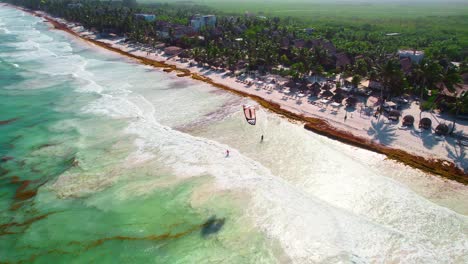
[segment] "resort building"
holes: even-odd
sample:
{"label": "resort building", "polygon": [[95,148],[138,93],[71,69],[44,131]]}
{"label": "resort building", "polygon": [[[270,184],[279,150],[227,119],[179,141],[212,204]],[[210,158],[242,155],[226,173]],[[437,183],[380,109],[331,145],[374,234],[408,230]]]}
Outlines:
{"label": "resort building", "polygon": [[412,67],[412,62],[411,58],[407,57],[401,57],[400,60],[400,65],[402,70],[404,74],[409,75],[411,73]]}
{"label": "resort building", "polygon": [[217,20],[215,15],[205,15],[203,16],[199,15],[195,15],[190,21],[190,26],[196,31],[198,31],[203,28],[208,27],[215,27],[216,23]]}
{"label": "resort building", "polygon": [[135,19],[140,20],[144,20],[148,22],[152,22],[156,20],[156,16],[153,14],[147,14],[139,13],[134,15]]}
{"label": "resort building", "polygon": [[310,35],[314,33],[315,29],[313,28],[305,28],[304,31],[306,34]]}
{"label": "resort building", "polygon": [[336,60],[336,69],[340,69],[343,70],[347,67],[345,66],[351,65],[351,60],[347,54],[343,52],[339,53],[338,52],[335,56]]}
{"label": "resort building", "polygon": [[71,9],[77,8],[81,8],[82,6],[82,4],[80,3],[70,3],[66,6]]}
{"label": "resort building", "polygon": [[399,50],[398,53],[400,60],[404,58],[408,58],[412,61],[410,62],[419,63],[424,57],[424,53],[423,51],[411,50]]}
{"label": "resort building", "polygon": [[440,90],[439,97],[444,97],[447,101],[451,102],[455,102],[456,98],[460,98],[461,97],[466,93],[468,92],[468,84],[462,83],[457,84],[453,85],[452,89],[449,89],[442,81],[435,86]]}
{"label": "resort building", "polygon": [[183,50],[182,48],[174,46],[169,46],[171,47],[167,47],[164,49],[164,53],[169,56],[174,56],[182,52]]}
{"label": "resort building", "polygon": [[194,36],[196,33],[191,27],[180,25],[174,25],[172,28],[172,37],[175,39],[179,39],[185,36],[190,37]]}

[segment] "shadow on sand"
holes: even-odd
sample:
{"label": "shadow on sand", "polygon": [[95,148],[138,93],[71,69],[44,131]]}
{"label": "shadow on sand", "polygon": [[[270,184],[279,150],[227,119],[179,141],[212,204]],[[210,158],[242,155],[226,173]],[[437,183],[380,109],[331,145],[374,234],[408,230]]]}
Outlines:
{"label": "shadow on sand", "polygon": [[424,147],[428,149],[431,149],[439,143],[434,136],[434,134],[430,131],[432,130],[422,130],[419,132],[412,130],[411,133],[412,135],[421,139]]}
{"label": "shadow on sand", "polygon": [[447,138],[446,143],[447,141],[446,147],[445,147],[448,154],[448,158],[452,160],[456,164],[460,166],[465,172],[465,173],[468,172],[468,161],[465,150],[465,147],[458,144],[454,138]]}
{"label": "shadow on sand", "polygon": [[368,132],[367,130],[368,135],[373,137],[373,140],[375,140],[384,145],[388,145],[392,143],[392,142],[396,140],[395,132],[396,128],[388,125],[389,124],[385,124],[383,119],[381,119],[377,121],[372,120],[371,123],[371,127],[369,127]]}

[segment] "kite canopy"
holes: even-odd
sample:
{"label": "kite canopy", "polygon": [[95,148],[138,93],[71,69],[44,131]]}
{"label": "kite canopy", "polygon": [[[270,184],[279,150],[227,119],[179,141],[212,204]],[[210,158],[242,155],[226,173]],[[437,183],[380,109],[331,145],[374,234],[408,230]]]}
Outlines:
{"label": "kite canopy", "polygon": [[256,116],[255,107],[253,106],[245,106],[244,104],[243,108],[244,114],[247,122],[251,125],[255,125],[256,123]]}

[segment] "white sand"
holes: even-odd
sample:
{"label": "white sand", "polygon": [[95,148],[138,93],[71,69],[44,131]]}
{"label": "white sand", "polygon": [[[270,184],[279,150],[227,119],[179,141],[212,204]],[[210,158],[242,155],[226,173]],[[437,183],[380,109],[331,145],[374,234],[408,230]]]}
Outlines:
{"label": "white sand", "polygon": [[[362,102],[358,103],[355,110],[346,114],[345,107],[341,106],[336,109],[329,105],[320,104],[320,98],[299,97],[297,93],[291,93],[285,94],[280,88],[272,89],[259,88],[256,84],[248,86],[240,82],[234,77],[228,77],[221,73],[195,66],[190,67],[188,62],[183,64],[178,57],[169,58],[163,55],[161,51],[155,51],[140,45],[124,43],[122,38],[108,39],[96,39],[96,35],[78,26],[58,18],[54,18],[59,22],[67,24],[71,29],[83,37],[97,40],[134,55],[158,61],[163,61],[167,64],[174,65],[182,69],[188,69],[192,72],[208,77],[215,82],[243,92],[261,97],[268,101],[280,104],[283,109],[299,114],[322,119],[327,121],[336,128],[347,131],[355,135],[380,144],[407,151],[414,154],[428,158],[446,159],[453,162],[464,170],[468,172],[468,164],[463,145],[461,147],[455,138],[451,137],[440,138],[433,133],[436,126],[440,123],[446,123],[451,128],[453,118],[426,112],[420,113],[419,105],[414,102],[406,109],[402,111],[402,117],[409,114],[415,116],[415,128],[401,129],[401,117],[399,122],[393,122],[382,116],[378,119],[360,112]],[[417,128],[420,115],[432,119],[432,131],[422,131]],[[459,120],[456,124],[456,132],[468,133],[468,122]],[[370,97],[367,105],[371,105],[372,100],[377,99]],[[314,101],[318,104],[313,105],[308,100]],[[347,120],[343,119],[347,114]]]}

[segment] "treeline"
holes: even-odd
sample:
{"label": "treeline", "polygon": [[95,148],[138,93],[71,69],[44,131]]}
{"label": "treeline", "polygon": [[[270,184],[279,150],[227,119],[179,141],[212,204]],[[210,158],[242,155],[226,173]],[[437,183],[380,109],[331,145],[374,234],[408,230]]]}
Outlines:
{"label": "treeline", "polygon": [[[419,95],[426,99],[439,93],[441,84],[451,91],[456,91],[456,84],[462,83],[461,74],[468,72],[467,47],[462,46],[456,36],[448,32],[440,34],[431,34],[429,29],[422,27],[412,32],[404,32],[396,36],[387,36],[380,27],[367,24],[362,25],[328,24],[312,29],[305,28],[306,24],[295,18],[270,18],[253,15],[234,16],[221,14],[207,7],[198,5],[164,4],[141,5],[132,0],[126,0],[122,2],[86,1],[10,0],[11,3],[37,10],[42,10],[101,32],[110,32],[126,36],[129,40],[156,46],[160,42],[181,47],[187,50],[184,55],[192,58],[201,63],[234,71],[243,69],[277,73],[298,80],[309,74],[331,75],[342,72],[344,77],[353,77],[353,83],[358,84],[360,80],[367,78],[381,82],[387,97],[396,96],[406,93]],[[404,69],[399,59],[395,54],[398,48],[417,48],[426,50],[426,58],[419,64],[414,63]],[[216,26],[211,28],[205,28],[196,34],[188,27],[190,18],[196,13],[205,14],[215,13],[218,18]],[[457,100],[436,100],[439,108],[444,110],[468,112],[468,96]],[[134,18],[136,13],[151,13],[157,16],[156,21],[150,22]],[[454,67],[452,60],[462,61],[460,67]],[[68,4],[79,3],[79,6]],[[432,44],[439,43],[437,47]]]}

